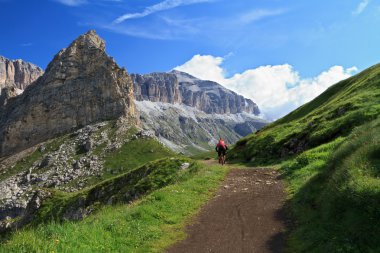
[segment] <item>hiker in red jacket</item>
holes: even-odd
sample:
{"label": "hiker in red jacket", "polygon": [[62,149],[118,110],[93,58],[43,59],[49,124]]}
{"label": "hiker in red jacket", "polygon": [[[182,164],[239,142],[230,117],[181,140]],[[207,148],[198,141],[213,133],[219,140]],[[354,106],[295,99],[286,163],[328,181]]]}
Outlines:
{"label": "hiker in red jacket", "polygon": [[228,146],[227,146],[222,138],[221,137],[218,143],[217,144],[215,149],[217,153],[218,151],[219,163],[221,163],[223,165],[225,163],[225,159],[226,151],[228,150]]}

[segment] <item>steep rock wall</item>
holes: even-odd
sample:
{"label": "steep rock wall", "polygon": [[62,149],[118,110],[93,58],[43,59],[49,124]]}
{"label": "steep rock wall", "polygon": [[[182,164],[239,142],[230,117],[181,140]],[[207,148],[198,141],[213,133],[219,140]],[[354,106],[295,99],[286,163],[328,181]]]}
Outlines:
{"label": "steep rock wall", "polygon": [[48,66],[44,75],[31,85],[27,87],[21,95],[8,99],[6,105],[0,110],[0,157],[14,153],[79,127],[100,121],[125,117],[131,119],[135,118],[135,111],[132,80],[125,69],[119,68],[112,58],[105,53],[105,43],[93,30],[80,36],[66,49],[62,49]]}

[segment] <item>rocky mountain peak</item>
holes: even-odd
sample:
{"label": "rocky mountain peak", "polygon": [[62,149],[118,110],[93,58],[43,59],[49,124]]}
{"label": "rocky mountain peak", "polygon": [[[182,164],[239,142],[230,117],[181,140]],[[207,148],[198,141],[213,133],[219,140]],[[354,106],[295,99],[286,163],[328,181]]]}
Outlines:
{"label": "rocky mountain peak", "polygon": [[173,70],[168,73],[174,74],[177,78],[179,82],[194,82],[196,80],[200,80],[200,79],[193,76],[185,72],[179,71],[177,70]]}
{"label": "rocky mountain peak", "polygon": [[88,32],[82,35],[78,38],[76,42],[78,42],[82,43],[81,45],[97,48],[103,51],[105,51],[105,41],[97,35],[96,31],[94,30],[89,30]]}
{"label": "rocky mountain peak", "polygon": [[44,75],[26,89],[21,95],[7,99],[5,105],[0,110],[0,157],[14,153],[77,128],[101,121],[120,118],[135,119],[135,110],[132,80],[124,68],[120,68],[111,57],[106,54],[104,41],[92,30],[80,36],[70,44],[68,48],[61,50],[49,64]]}
{"label": "rocky mountain peak", "polygon": [[[105,51],[105,41],[98,36],[94,30],[91,30],[86,33],[80,36],[69,45],[69,47],[61,50],[59,52],[54,58],[52,62],[47,66],[46,72],[53,73],[57,74],[49,76],[54,80],[64,80],[77,77],[80,72],[80,75],[87,75],[93,71],[93,66],[106,63],[103,61],[98,64],[99,58],[109,58],[108,62],[110,66],[102,66],[106,68],[109,67],[114,68],[116,64],[112,58],[108,57]],[[46,80],[48,84],[50,80]]]}
{"label": "rocky mountain peak", "polygon": [[95,30],[90,30],[84,34],[80,35],[76,40],[74,40],[66,50],[70,52],[72,52],[76,50],[93,50],[97,49],[103,51],[105,51],[105,41],[101,38],[98,35]]}

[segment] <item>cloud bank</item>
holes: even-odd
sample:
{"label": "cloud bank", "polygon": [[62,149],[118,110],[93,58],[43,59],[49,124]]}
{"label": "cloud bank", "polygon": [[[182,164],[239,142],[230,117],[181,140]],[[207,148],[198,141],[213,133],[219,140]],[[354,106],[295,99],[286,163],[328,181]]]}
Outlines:
{"label": "cloud bank", "polygon": [[359,70],[355,67],[347,68],[340,66],[333,66],[315,77],[309,78],[301,78],[300,74],[289,64],[261,66],[253,69],[248,69],[241,73],[237,73],[230,77],[225,76],[227,72],[222,66],[224,59],[223,57],[215,57],[211,55],[195,55],[188,61],[182,65],[173,68],[177,70],[186,72],[202,79],[215,81],[236,92],[246,97],[251,99],[259,105],[267,119],[273,120],[281,117],[303,104],[311,100],[320,94],[332,85],[355,74]]}

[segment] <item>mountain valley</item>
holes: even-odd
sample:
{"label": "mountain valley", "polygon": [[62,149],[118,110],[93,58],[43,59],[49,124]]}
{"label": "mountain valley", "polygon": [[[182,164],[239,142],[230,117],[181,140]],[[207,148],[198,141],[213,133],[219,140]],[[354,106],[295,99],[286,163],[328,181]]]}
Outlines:
{"label": "mountain valley", "polygon": [[[175,70],[166,73],[130,74],[105,52],[105,42],[93,29],[75,39],[67,48],[59,51],[44,71],[35,65],[18,60],[12,61],[0,56],[0,222],[0,252],[162,252],[186,237],[186,227],[208,202],[225,207],[218,215],[224,219],[233,217],[234,221],[229,223],[237,238],[244,240],[251,238],[243,227],[248,225],[240,207],[244,204],[246,214],[255,213],[254,222],[261,227],[260,213],[265,213],[268,231],[266,241],[259,241],[262,249],[271,250],[267,247],[281,237],[281,245],[275,247],[292,252],[379,252],[380,154],[380,65],[376,65],[332,86],[316,98],[276,121],[271,123],[261,118],[260,108],[255,102],[227,89],[216,82],[200,79],[186,73]],[[227,167],[216,164],[214,147],[219,137],[223,137],[230,147],[227,154]],[[205,224],[224,225],[223,221],[216,220],[211,209],[211,217]],[[228,208],[222,195],[244,203],[233,202]],[[280,224],[278,234],[273,235],[274,228],[267,224]],[[254,198],[255,212],[251,212],[250,198]],[[213,228],[205,228],[204,234],[214,234]],[[235,239],[231,246],[240,243]],[[212,248],[206,243],[202,248]],[[218,243],[218,247],[227,248]]]}

